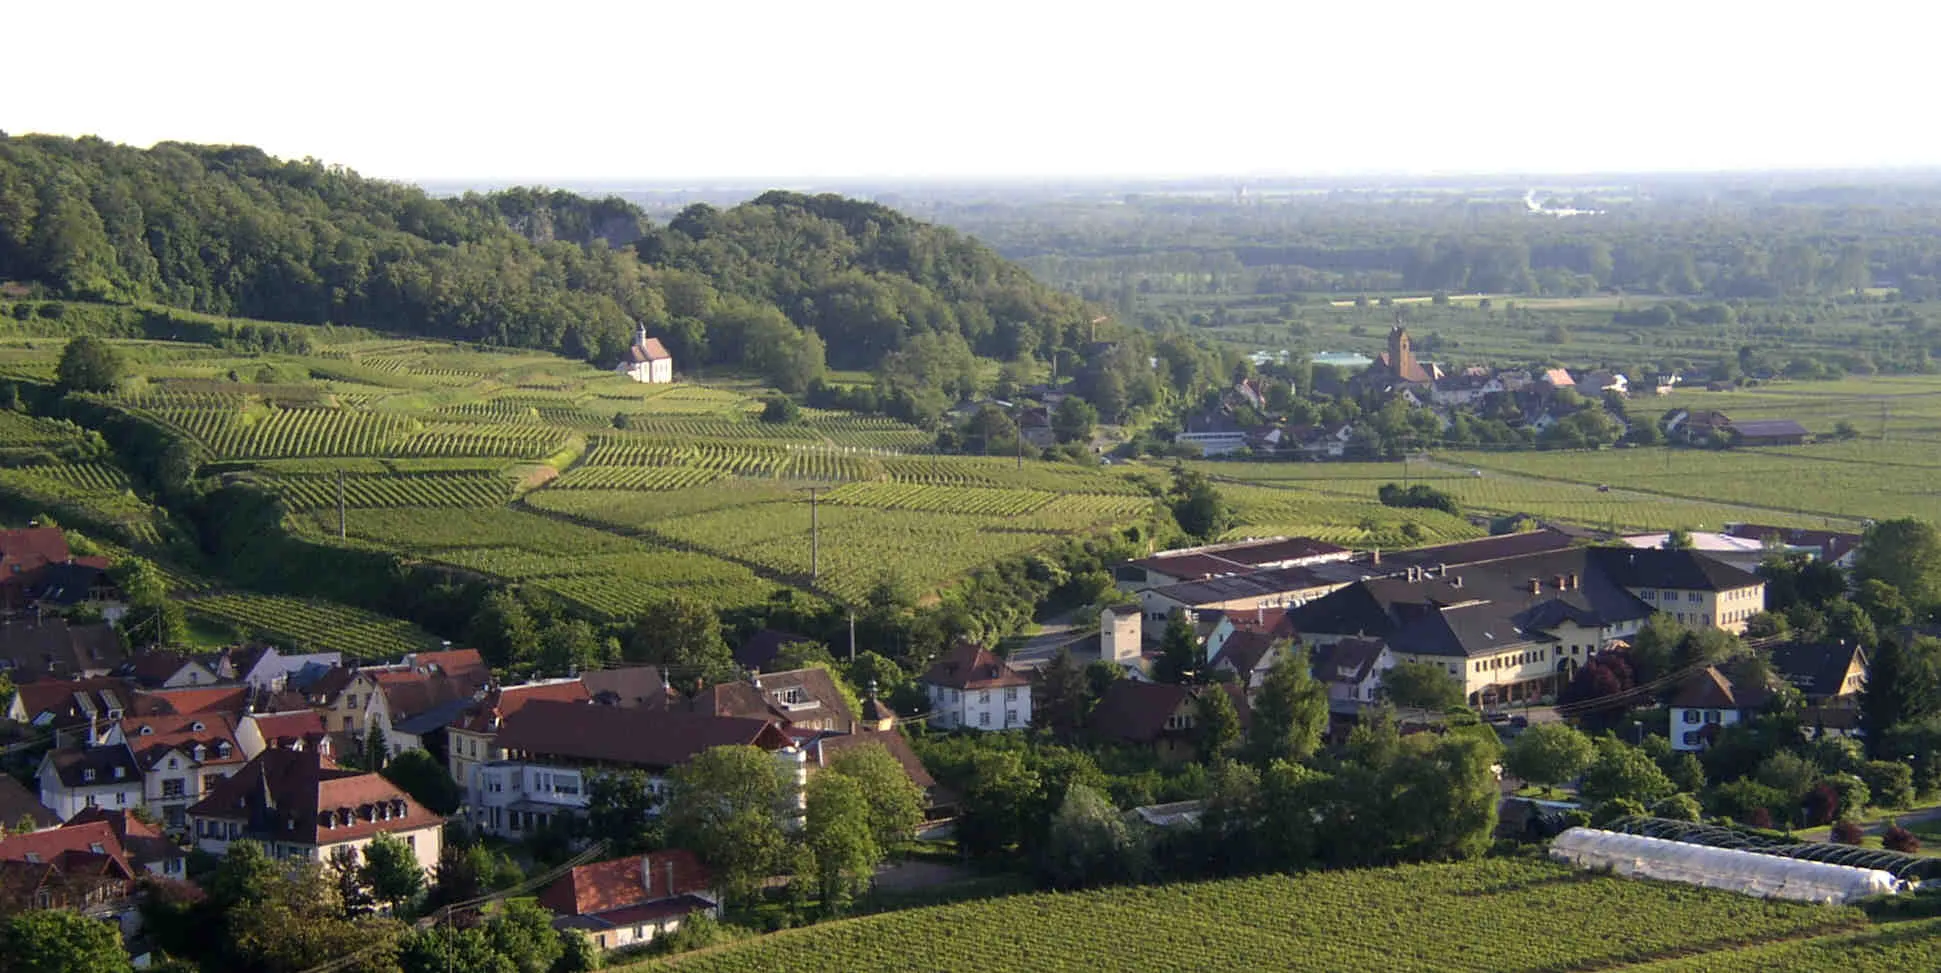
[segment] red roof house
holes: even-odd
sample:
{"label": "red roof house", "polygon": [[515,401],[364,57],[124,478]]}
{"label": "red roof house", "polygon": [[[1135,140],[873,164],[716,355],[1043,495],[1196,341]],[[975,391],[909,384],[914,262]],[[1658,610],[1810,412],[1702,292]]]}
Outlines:
{"label": "red roof house", "polygon": [[719,915],[719,896],[713,891],[710,872],[690,850],[674,849],[575,867],[539,894],[536,901],[556,914],[555,928],[583,930],[601,949],[614,949],[645,943],[676,928],[689,914]]}

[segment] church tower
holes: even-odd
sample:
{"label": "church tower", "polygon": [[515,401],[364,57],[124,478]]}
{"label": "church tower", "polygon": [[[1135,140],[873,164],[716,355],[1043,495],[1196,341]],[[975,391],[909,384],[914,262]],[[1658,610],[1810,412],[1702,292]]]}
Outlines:
{"label": "church tower", "polygon": [[1388,341],[1389,347],[1389,363],[1392,373],[1407,380],[1417,372],[1410,348],[1410,339],[1403,327],[1398,323],[1391,331]]}

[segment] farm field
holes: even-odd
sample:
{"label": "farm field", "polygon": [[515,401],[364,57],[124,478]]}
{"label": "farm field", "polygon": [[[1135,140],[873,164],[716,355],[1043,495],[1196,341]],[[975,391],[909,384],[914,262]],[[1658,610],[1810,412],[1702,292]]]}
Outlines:
{"label": "farm field", "polygon": [[1904,969],[1929,969],[1936,947],[1918,937],[1888,938],[1891,927],[1865,930],[1859,910],[1771,902],[1735,894],[1576,872],[1546,862],[1495,859],[1464,863],[1020,896],[871,916],[784,932],[629,968],[727,973],[795,968],[806,955],[828,969],[1019,970],[1232,970],[1505,971],[1629,968],[1626,964],[1666,961],[1651,970],[1766,969],[1832,969],[1826,965],[1710,966],[1771,941],[1771,957],[1816,962],[1838,956],[1839,949],[1808,949],[1828,936],[1848,945],[1878,931],[1874,945],[1907,963]]}

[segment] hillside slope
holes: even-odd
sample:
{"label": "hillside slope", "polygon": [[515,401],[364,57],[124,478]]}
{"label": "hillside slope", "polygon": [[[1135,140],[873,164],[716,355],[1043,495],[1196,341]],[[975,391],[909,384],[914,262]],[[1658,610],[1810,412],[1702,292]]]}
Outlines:
{"label": "hillside slope", "polygon": [[201,312],[313,324],[336,322],[407,334],[543,349],[605,363],[621,355],[639,323],[665,338],[685,369],[717,362],[753,365],[785,386],[803,386],[822,371],[823,346],[842,368],[873,368],[920,335],[939,335],[989,357],[1050,356],[1094,339],[1092,318],[1076,300],[1046,288],[984,246],[951,230],[919,223],[878,205],[776,192],[723,212],[699,205],[657,229],[630,203],[525,189],[445,200],[313,160],[279,161],[252,147],[163,143],[146,150],[89,139],[0,136],[0,279],[42,285],[51,296],[118,302],[154,302]]}

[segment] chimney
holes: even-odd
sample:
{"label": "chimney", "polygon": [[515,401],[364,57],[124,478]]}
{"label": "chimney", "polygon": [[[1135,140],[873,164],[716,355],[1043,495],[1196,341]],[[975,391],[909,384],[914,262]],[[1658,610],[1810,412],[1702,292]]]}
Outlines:
{"label": "chimney", "polygon": [[1555,574],[1552,579],[1553,585],[1558,591],[1566,590],[1566,575],[1562,574]]}
{"label": "chimney", "polygon": [[1459,589],[1463,587],[1463,578],[1460,576],[1456,576],[1447,580],[1452,587]]}
{"label": "chimney", "polygon": [[666,896],[671,898],[675,895],[674,882],[674,863],[671,856],[665,861]]}
{"label": "chimney", "polygon": [[1436,575],[1439,577],[1447,577],[1447,564],[1440,562],[1435,567]]}
{"label": "chimney", "polygon": [[1381,553],[1379,547],[1375,547],[1372,551],[1371,564],[1379,566],[1381,562]]}
{"label": "chimney", "polygon": [[1566,577],[1567,583],[1569,590],[1577,590],[1580,586],[1580,577],[1577,573],[1571,572]]}
{"label": "chimney", "polygon": [[652,879],[652,870],[653,864],[651,854],[647,853],[641,855],[641,871],[644,896],[649,900],[653,900]]}
{"label": "chimney", "polygon": [[1534,577],[1532,577],[1527,580],[1529,594],[1541,594],[1541,579]]}

